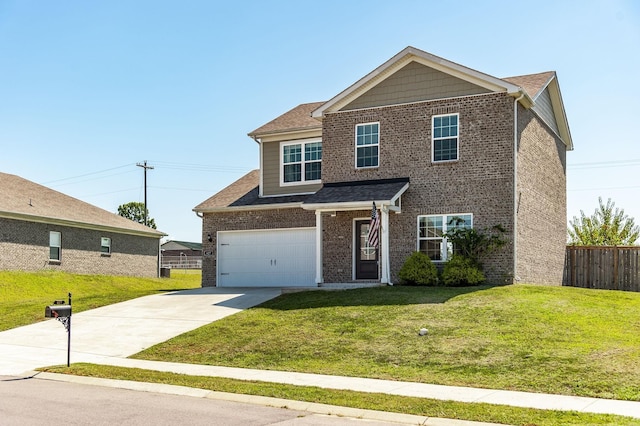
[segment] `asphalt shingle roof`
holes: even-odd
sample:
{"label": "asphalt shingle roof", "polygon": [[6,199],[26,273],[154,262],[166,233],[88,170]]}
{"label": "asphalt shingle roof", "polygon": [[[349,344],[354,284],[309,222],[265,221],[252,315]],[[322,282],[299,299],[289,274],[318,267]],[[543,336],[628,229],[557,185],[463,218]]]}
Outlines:
{"label": "asphalt shingle roof", "polygon": [[396,196],[401,189],[409,182],[409,178],[398,178],[394,179],[387,179],[363,181],[344,182],[334,183],[325,183],[321,189],[306,199],[304,203],[315,204],[350,202],[380,200],[389,200]]}
{"label": "asphalt shingle roof", "polygon": [[146,234],[150,236],[159,238],[165,235],[161,232],[59,192],[12,174],[0,173],[0,216],[24,220],[51,221],[65,222],[72,226],[84,227],[93,226],[111,228],[125,233]]}
{"label": "asphalt shingle roof", "polygon": [[555,76],[555,72],[552,71],[546,72],[534,74],[518,76],[503,78],[503,80],[523,88],[532,99],[535,99],[539,92],[544,88],[551,78]]}
{"label": "asphalt shingle roof", "polygon": [[289,203],[299,203],[304,201],[310,195],[299,195],[259,198],[259,170],[253,170],[217,193],[194,208],[193,211],[203,211],[231,207],[241,207],[260,206]]}
{"label": "asphalt shingle roof", "polygon": [[315,102],[313,103],[307,103],[299,105],[262,126],[249,133],[249,136],[256,137],[262,135],[277,132],[290,131],[317,128],[321,128],[322,124],[320,121],[311,117],[311,112],[326,102]]}

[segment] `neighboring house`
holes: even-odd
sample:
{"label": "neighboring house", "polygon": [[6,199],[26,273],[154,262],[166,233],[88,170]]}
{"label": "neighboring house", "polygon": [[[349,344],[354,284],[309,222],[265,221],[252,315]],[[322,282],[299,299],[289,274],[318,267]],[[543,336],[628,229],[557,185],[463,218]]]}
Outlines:
{"label": "neighboring house", "polygon": [[155,277],[159,276],[159,261],[160,239],[166,234],[61,193],[14,175],[0,173],[0,270],[12,270],[35,271],[46,269],[63,271],[71,273]]}
{"label": "neighboring house", "polygon": [[[414,250],[425,251],[437,264],[446,261],[450,251],[443,235],[454,223],[479,229],[502,225],[507,231],[508,244],[485,261],[485,273],[491,282],[510,283],[516,281],[561,284],[566,234],[566,154],[573,146],[556,74],[551,72],[500,79],[438,57],[409,46],[327,102],[302,104],[250,133],[258,146],[261,166],[194,208],[203,219],[203,286],[314,286],[330,283],[396,283],[399,269]],[[380,248],[370,247],[366,241],[374,201],[381,217]]]}
{"label": "neighboring house", "polygon": [[202,250],[202,244],[193,242],[175,241],[171,240],[161,244],[162,267],[176,268],[201,268]]}
{"label": "neighboring house", "polygon": [[202,244],[198,242],[190,242],[170,240],[166,242],[161,244],[161,250],[163,255],[170,256],[176,256],[185,255],[189,257],[196,256],[202,256]]}

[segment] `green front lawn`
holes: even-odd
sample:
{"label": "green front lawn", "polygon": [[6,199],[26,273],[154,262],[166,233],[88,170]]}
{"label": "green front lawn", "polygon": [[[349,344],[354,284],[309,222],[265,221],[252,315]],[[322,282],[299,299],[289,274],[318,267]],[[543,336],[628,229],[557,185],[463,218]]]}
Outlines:
{"label": "green front lawn", "polygon": [[[636,293],[527,285],[512,285],[501,287],[448,288],[385,287],[334,292],[314,291],[289,294],[177,337],[138,354],[136,358],[189,363],[304,372],[441,384],[633,400],[640,400],[640,294]],[[429,330],[427,336],[418,336],[418,330],[423,327]]]}
{"label": "green front lawn", "polygon": [[78,312],[159,292],[196,288],[201,286],[201,271],[172,270],[170,279],[124,277],[97,275],[80,275],[49,271],[32,273],[28,272],[0,271],[0,331],[44,320],[45,306],[50,305],[55,300],[67,300],[68,292],[72,293],[73,312]]}

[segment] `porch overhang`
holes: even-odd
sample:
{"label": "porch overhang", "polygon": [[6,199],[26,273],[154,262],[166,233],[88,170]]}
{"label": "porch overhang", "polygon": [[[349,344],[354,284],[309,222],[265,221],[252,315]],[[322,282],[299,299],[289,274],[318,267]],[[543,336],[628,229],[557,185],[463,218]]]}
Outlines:
{"label": "porch overhang", "polygon": [[399,212],[401,207],[400,202],[400,197],[409,187],[409,177],[400,178],[360,181],[325,183],[322,188],[305,200],[300,207],[306,210],[313,210],[317,212],[325,212],[359,210],[369,210],[374,202],[381,208],[385,206],[390,210]]}

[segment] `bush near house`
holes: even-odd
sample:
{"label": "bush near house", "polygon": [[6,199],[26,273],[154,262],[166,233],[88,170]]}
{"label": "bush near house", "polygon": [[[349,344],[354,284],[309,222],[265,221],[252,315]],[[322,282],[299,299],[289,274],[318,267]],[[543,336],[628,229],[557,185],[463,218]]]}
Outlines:
{"label": "bush near house", "polygon": [[404,263],[399,272],[399,276],[402,284],[407,285],[432,286],[438,284],[438,272],[436,267],[428,256],[422,252],[416,251]]}
{"label": "bush near house", "polygon": [[453,255],[445,264],[442,272],[441,279],[442,283],[446,286],[459,286],[480,285],[485,281],[485,277],[481,269],[472,261],[474,260],[458,255]]}

